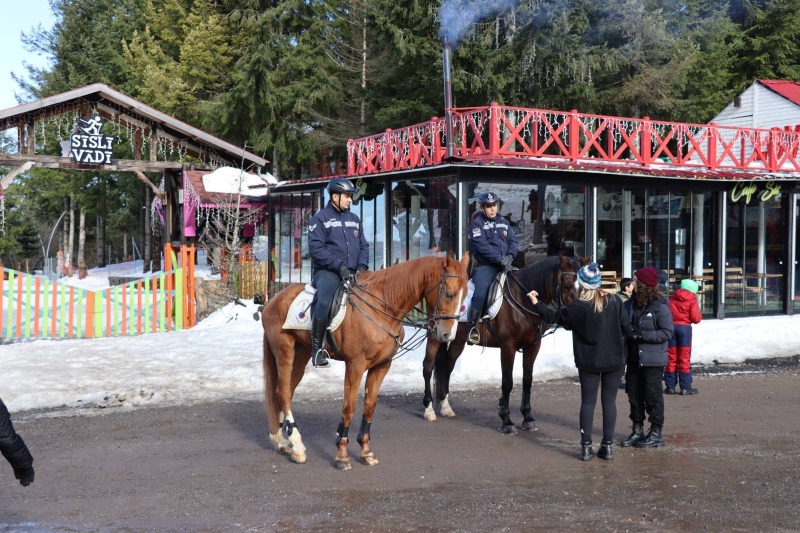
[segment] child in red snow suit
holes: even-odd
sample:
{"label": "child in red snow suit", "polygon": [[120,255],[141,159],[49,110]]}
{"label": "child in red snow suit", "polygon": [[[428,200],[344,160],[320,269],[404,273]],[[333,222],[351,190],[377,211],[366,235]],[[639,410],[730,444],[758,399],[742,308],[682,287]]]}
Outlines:
{"label": "child in red snow suit", "polygon": [[674,337],[669,341],[668,352],[668,362],[664,372],[665,394],[675,394],[676,383],[680,385],[680,395],[696,395],[699,391],[692,387],[691,363],[692,329],[691,325],[699,323],[702,319],[696,295],[698,284],[690,279],[683,279],[680,287],[669,299],[669,306],[673,316],[674,328]]}

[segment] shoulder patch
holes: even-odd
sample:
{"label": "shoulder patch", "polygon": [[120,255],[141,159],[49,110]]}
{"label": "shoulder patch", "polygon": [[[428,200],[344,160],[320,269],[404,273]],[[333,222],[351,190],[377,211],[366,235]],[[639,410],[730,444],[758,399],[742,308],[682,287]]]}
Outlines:
{"label": "shoulder patch", "polygon": [[475,227],[472,232],[473,237],[477,237],[481,235],[481,228],[479,227]]}

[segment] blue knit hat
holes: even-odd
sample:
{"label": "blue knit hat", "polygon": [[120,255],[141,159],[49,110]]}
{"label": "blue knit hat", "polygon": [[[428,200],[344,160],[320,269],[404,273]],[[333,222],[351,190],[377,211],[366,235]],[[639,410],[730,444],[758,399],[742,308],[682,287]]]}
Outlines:
{"label": "blue knit hat", "polygon": [[589,290],[592,290],[600,288],[602,280],[598,265],[594,262],[584,266],[578,271],[577,280],[578,286]]}

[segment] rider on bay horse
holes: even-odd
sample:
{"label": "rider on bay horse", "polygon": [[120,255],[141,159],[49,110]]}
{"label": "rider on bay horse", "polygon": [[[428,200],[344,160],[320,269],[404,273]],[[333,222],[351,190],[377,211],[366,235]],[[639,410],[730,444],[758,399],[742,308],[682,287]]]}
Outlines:
{"label": "rider on bay horse", "polygon": [[512,263],[518,253],[518,243],[509,223],[502,215],[498,215],[499,203],[499,197],[492,192],[484,192],[477,198],[481,210],[471,222],[469,232],[469,238],[472,244],[472,255],[478,264],[472,277],[474,284],[474,291],[467,317],[470,329],[468,339],[468,344],[476,344],[480,342],[480,335],[476,327],[477,323],[481,316],[491,283],[501,269],[507,271],[513,269]]}
{"label": "rider on bay horse", "polygon": [[343,178],[335,178],[326,186],[330,197],[328,204],[316,213],[309,222],[308,240],[309,250],[312,260],[312,276],[313,284],[316,289],[316,303],[312,311],[311,352],[313,366],[324,368],[329,367],[329,355],[325,347],[324,339],[329,313],[334,295],[341,282],[353,280],[354,271],[360,273],[368,270],[369,254],[369,245],[365,237],[360,219],[355,213],[350,212],[355,187],[350,180]]}

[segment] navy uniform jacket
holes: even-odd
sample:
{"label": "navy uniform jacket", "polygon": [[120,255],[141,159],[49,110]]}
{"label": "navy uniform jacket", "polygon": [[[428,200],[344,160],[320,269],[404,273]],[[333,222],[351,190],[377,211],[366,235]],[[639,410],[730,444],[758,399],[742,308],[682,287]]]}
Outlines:
{"label": "navy uniform jacket", "polygon": [[341,264],[345,264],[354,272],[359,265],[369,267],[369,245],[365,238],[362,225],[358,216],[350,211],[339,212],[329,203],[314,215],[309,223],[308,241],[313,269],[324,269],[338,273]]}
{"label": "navy uniform jacket", "polygon": [[496,267],[500,267],[500,262],[505,255],[516,257],[518,250],[518,242],[507,219],[498,214],[493,221],[486,218],[483,212],[479,212],[470,224],[469,233],[469,238],[472,244],[472,255],[479,265],[488,265]]}

